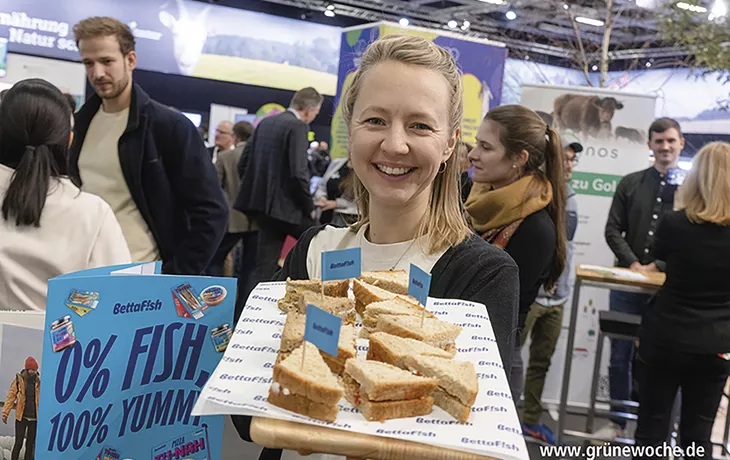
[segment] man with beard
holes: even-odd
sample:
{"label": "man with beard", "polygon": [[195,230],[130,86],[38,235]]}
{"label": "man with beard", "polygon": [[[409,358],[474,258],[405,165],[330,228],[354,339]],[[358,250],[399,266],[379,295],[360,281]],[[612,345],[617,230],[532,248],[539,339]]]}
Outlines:
{"label": "man with beard", "polygon": [[163,261],[163,273],[198,275],[208,266],[225,233],[228,216],[227,206],[214,166],[199,134],[190,121],[180,113],[154,101],[132,80],[132,72],[136,66],[135,39],[129,27],[114,18],[93,16],[78,23],[73,30],[88,78],[96,94],[90,98],[76,115],[75,136],[71,151],[71,174],[84,191],[98,195],[110,204],[120,224],[135,262]]}
{"label": "man with beard", "polygon": [[[685,143],[679,123],[669,118],[659,118],[650,125],[648,146],[654,155],[654,165],[647,169],[627,175],[620,182],[614,195],[605,230],[606,241],[615,255],[618,266],[641,272],[663,271],[664,263],[652,257],[655,234],[664,213],[673,211],[674,195],[678,185],[674,178],[678,159]],[[610,394],[612,400],[628,400],[632,393],[632,372],[631,365],[634,349],[634,341],[613,339],[611,343],[611,352],[609,368]],[[650,296],[644,294],[610,291],[610,310],[642,316]],[[626,420],[617,418],[593,434],[597,438],[610,441],[623,436]],[[611,410],[620,412],[622,408],[615,406]]]}

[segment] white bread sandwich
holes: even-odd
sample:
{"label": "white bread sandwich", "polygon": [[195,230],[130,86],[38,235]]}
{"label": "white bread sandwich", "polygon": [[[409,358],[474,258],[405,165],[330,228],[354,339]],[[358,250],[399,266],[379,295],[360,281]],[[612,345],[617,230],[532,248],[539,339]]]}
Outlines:
{"label": "white bread sandwich", "polygon": [[370,421],[380,421],[399,418],[407,418],[431,413],[433,404],[432,392],[436,389],[438,379],[420,377],[391,365],[375,361],[368,361],[360,359],[349,359],[346,364],[343,379],[345,390],[345,398]]}
{"label": "white bread sandwich", "polygon": [[[350,282],[348,278],[343,280],[324,281],[324,292],[326,296],[337,297],[348,297]],[[286,284],[287,291],[307,291],[321,293],[321,280],[316,279],[310,280],[292,280],[288,277]]]}
{"label": "white bread sandwich", "polygon": [[408,295],[409,279],[407,272],[404,270],[383,270],[381,271],[368,271],[361,273],[360,280],[369,284],[383,289],[396,294]]}
{"label": "white bread sandwich", "polygon": [[452,354],[444,350],[414,339],[395,336],[384,332],[375,332],[369,336],[369,346],[367,355],[367,359],[387,363],[401,368],[405,368],[404,361],[405,357],[412,355],[418,355],[433,356],[448,359],[453,358]]}
{"label": "white bread sandwich", "polygon": [[435,315],[421,307],[419,303],[414,303],[401,296],[397,296],[393,299],[372,303],[366,306],[362,318],[363,329],[361,331],[361,337],[365,338],[372,332],[376,330],[379,316],[387,314],[390,315],[417,316],[420,318],[421,314],[434,319]]}
{"label": "white bread sandwich", "polygon": [[362,281],[358,279],[353,279],[353,291],[356,302],[355,308],[360,315],[364,317],[365,308],[372,303],[390,300],[392,300],[399,296],[412,303],[418,304],[418,301],[414,298],[410,296],[397,294]]}
{"label": "white bread sandwich", "polygon": [[[346,360],[356,357],[356,334],[354,326],[343,324],[340,329],[340,333],[338,345],[338,356],[332,356],[323,351],[319,351],[322,357],[332,372],[337,374],[342,375]],[[300,347],[304,339],[306,320],[306,315],[295,312],[291,312],[287,316],[284,328],[281,335],[280,348],[277,362],[280,362],[288,357],[296,348]]]}
{"label": "white bread sandwich", "polygon": [[342,318],[344,323],[349,324],[354,324],[356,318],[356,314],[353,301],[345,297],[332,297],[328,296],[322,297],[321,293],[317,293],[309,291],[304,291],[300,293],[293,292],[281,299],[278,304],[279,308],[287,313],[294,312],[305,314],[308,304],[312,304],[326,311]]}
{"label": "white bread sandwich", "polygon": [[433,396],[436,405],[440,407],[462,423],[467,423],[471,410],[478,393],[478,379],[473,364],[469,362],[452,360],[432,356],[412,355],[404,359],[405,367],[418,375],[430,377],[438,379],[438,388],[434,391]]}
{"label": "white bread sandwich", "polygon": [[[278,301],[278,305],[279,309],[287,313],[292,309],[297,308],[300,295],[305,292],[309,292],[321,294],[322,284],[320,280],[295,280],[287,279],[286,284],[286,293],[284,297]],[[349,280],[328,281],[324,282],[324,292],[325,296],[347,298],[349,293]]]}
{"label": "white bread sandwich", "polygon": [[302,314],[306,314],[308,303],[317,307],[341,318],[344,324],[354,324],[356,319],[356,314],[354,301],[347,298],[325,296],[323,301],[322,295],[311,292],[305,292],[299,295],[297,311]]}
{"label": "white bread sandwich", "polygon": [[461,331],[461,327],[435,318],[427,317],[423,318],[423,324],[420,316],[380,315],[378,321],[376,330],[405,338],[410,338],[418,340],[441,349],[445,350],[453,355],[456,351],[455,341]]}
{"label": "white bread sandwich", "polygon": [[[296,349],[285,359],[274,366],[273,375],[273,382],[269,390],[268,402],[274,405],[299,414],[327,422],[334,422],[339,410],[338,403],[344,393],[343,389],[338,380],[332,373],[315,346],[308,342],[304,342],[303,346]],[[303,351],[306,346],[306,355]]]}

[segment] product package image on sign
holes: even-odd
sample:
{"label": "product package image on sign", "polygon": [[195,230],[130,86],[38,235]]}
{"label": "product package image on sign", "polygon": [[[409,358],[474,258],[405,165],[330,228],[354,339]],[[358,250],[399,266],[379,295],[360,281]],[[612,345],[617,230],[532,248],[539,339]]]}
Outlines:
{"label": "product package image on sign", "polygon": [[205,460],[221,458],[223,417],[194,417],[191,412],[200,392],[222,357],[232,334],[231,328],[236,289],[234,279],[145,275],[149,265],[97,269],[64,276],[49,281],[43,351],[45,377],[40,394],[36,456],[40,460],[65,459],[98,459]]}

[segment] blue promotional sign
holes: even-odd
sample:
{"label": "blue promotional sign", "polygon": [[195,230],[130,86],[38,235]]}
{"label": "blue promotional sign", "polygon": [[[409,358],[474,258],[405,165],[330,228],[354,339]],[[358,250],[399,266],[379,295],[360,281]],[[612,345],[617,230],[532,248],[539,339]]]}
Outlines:
{"label": "blue promotional sign", "polygon": [[360,277],[361,273],[361,248],[353,248],[349,249],[336,251],[322,252],[321,258],[322,278],[323,281],[347,279]]}
{"label": "blue promotional sign", "polygon": [[307,304],[306,321],[304,340],[314,344],[316,347],[332,356],[338,356],[338,347],[341,324],[341,318],[323,310],[313,305]]}
{"label": "blue promotional sign", "polygon": [[430,289],[431,275],[427,273],[414,264],[410,265],[409,281],[408,294],[417,299],[423,306],[427,306],[427,300]]}
{"label": "blue promotional sign", "polygon": [[145,275],[151,266],[140,266],[137,276],[131,266],[83,272],[49,280],[43,350],[44,382],[40,392],[36,456],[40,460],[70,459],[143,459],[158,460],[181,459],[207,460],[221,458],[223,416],[193,417],[191,411],[203,387],[221,359],[232,334],[233,307],[236,295],[235,279],[176,276]]}

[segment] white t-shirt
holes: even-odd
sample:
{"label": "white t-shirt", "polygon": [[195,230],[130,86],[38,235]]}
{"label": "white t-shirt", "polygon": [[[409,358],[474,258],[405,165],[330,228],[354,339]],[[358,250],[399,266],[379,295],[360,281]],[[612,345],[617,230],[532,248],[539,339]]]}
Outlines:
{"label": "white t-shirt", "polygon": [[[69,180],[64,178],[57,181],[53,180],[41,216],[40,227],[27,226],[17,227],[13,219],[7,221],[0,216],[0,310],[26,310],[45,311],[48,280],[61,275],[91,268],[132,262],[130,253],[119,225],[109,205],[98,197],[81,191]],[[4,198],[14,170],[0,164],[0,204]]]}
{"label": "white t-shirt", "polygon": [[307,258],[307,268],[310,279],[321,279],[321,252],[361,247],[362,271],[383,270],[409,270],[411,262],[429,274],[433,267],[446,251],[446,250],[431,254],[425,254],[423,249],[426,245],[425,237],[420,237],[420,241],[412,240],[400,243],[379,245],[369,242],[365,236],[368,226],[364,224],[356,234],[347,228],[338,228],[327,226],[313,238],[308,249]]}
{"label": "white t-shirt", "polygon": [[[365,236],[368,226],[364,224],[356,234],[347,228],[338,228],[327,226],[312,239],[307,254],[307,268],[310,279],[321,279],[321,252],[361,247],[362,271],[383,270],[409,270],[411,262],[415,265],[430,274],[434,266],[447,250],[428,255],[421,249],[426,245],[425,237],[420,237],[420,241],[412,240],[400,243],[379,245],[369,242]],[[282,460],[344,460],[346,457],[323,454],[314,454],[306,456],[302,456],[293,451],[283,451]]]}
{"label": "white t-shirt", "polygon": [[135,262],[152,262],[160,259],[156,242],[132,197],[123,174],[119,158],[118,142],[128,123],[129,109],[114,113],[106,113],[101,106],[90,123],[79,157],[78,165],[84,191],[97,195],[103,199],[111,206],[121,227]]}

